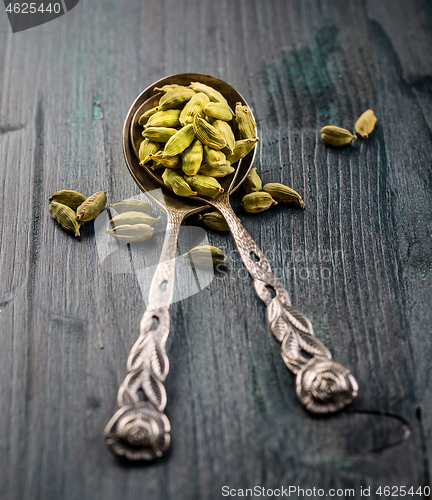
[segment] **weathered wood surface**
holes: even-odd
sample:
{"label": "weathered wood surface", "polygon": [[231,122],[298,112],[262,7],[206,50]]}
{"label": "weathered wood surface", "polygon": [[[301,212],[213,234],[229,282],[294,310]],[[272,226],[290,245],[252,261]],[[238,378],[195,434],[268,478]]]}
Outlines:
{"label": "weathered wood surface", "polygon": [[[11,500],[217,499],[224,484],[232,488],[277,487],[355,488],[384,485],[422,486],[429,483],[432,443],[431,325],[432,321],[432,188],[431,163],[432,139],[432,6],[427,0],[337,1],[218,1],[130,0],[126,2],[94,1],[81,3],[68,14],[40,28],[12,35],[3,8],[0,14],[0,394],[0,499]],[[167,346],[172,368],[166,384],[173,442],[168,456],[150,466],[121,465],[107,450],[101,432],[116,408],[116,391],[126,372],[126,356],[136,337],[145,302],[134,273],[125,273],[115,259],[108,270],[99,263],[92,224],[85,227],[79,241],[60,230],[48,215],[47,196],[65,186],[88,194],[105,188],[110,202],[139,193],[121,157],[121,128],[130,105],[143,88],[165,75],[188,71],[205,72],[223,78],[240,91],[253,106],[261,139],[256,164],[265,182],[285,182],[305,195],[305,211],[283,206],[253,217],[238,210],[243,223],[269,258],[277,275],[289,290],[293,303],[311,319],[317,335],[355,375],[360,385],[359,397],[349,410],[331,418],[314,418],[301,409],[294,392],[294,379],[280,359],[280,348],[267,331],[264,309],[242,267],[230,235],[209,233],[209,240],[229,253],[228,265],[204,291],[171,306],[172,333]],[[358,115],[371,106],[379,119],[371,138],[338,151],[322,144],[318,130],[329,123],[352,128]]]}

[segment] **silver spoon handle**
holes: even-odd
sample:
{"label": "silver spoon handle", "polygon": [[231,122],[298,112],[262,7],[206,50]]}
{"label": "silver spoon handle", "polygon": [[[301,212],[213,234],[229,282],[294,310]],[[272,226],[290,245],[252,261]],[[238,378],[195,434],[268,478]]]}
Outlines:
{"label": "silver spoon handle", "polygon": [[164,242],[159,262],[151,283],[149,293],[149,302],[140,324],[140,335],[131,350],[127,363],[128,374],[121,385],[117,395],[119,409],[106,426],[104,434],[106,443],[115,455],[132,460],[153,460],[161,457],[170,445],[170,423],[163,411],[167,403],[166,391],[163,384],[169,372],[169,362],[165,349],[170,327],[169,307],[172,301],[175,276],[175,260],[179,228],[182,221],[181,215],[168,213],[168,220]]}
{"label": "silver spoon handle", "polygon": [[[270,329],[272,334],[281,345],[282,357],[286,365],[296,376],[296,390],[298,398],[306,409],[314,413],[332,413],[340,410],[352,402],[357,395],[358,386],[356,381],[347,368],[333,360],[330,352],[321,341],[314,336],[313,327],[307,317],[292,306],[288,293],[280,281],[273,274],[269,263],[260,249],[240,222],[228,202],[222,199],[212,203],[222,214],[227,222],[244,265],[253,279],[256,292],[267,307],[267,315]],[[302,355],[302,350],[308,357]]]}

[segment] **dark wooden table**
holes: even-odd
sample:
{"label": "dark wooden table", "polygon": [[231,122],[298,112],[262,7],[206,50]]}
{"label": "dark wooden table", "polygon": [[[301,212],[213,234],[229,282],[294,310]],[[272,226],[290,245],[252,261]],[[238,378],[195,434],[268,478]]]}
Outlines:
{"label": "dark wooden table", "polygon": [[[429,484],[432,437],[431,329],[432,317],[432,173],[432,5],[428,0],[308,1],[256,0],[226,1],[84,0],[68,14],[39,28],[12,35],[3,6],[0,13],[0,382],[0,499],[7,500],[222,499],[223,488],[285,487],[354,489],[358,499],[361,488],[371,487],[371,498],[384,498],[374,492],[381,486],[423,487]],[[284,182],[303,194],[306,210],[281,205],[259,215],[237,214],[269,258],[273,268],[290,293],[292,302],[311,319],[317,335],[359,380],[359,397],[349,409],[329,418],[312,417],[299,406],[294,389],[294,378],[280,359],[280,348],[268,332],[264,307],[243,270],[230,235],[208,231],[209,240],[230,255],[227,265],[204,291],[172,305],[167,413],[173,426],[171,450],[161,461],[145,466],[121,464],[107,450],[101,432],[116,408],[116,392],[126,372],[126,357],[137,336],[145,301],[134,273],[100,265],[93,224],[86,225],[79,240],[63,232],[49,216],[47,197],[60,188],[76,189],[87,195],[105,189],[110,203],[140,193],[125,166],[121,146],[122,124],[131,103],[144,88],[165,75],[187,71],[208,73],[224,79],[241,92],[255,110],[261,140],[255,165],[265,182]],[[339,150],[321,142],[319,128],[329,123],[353,129],[356,118],[371,107],[379,121],[371,137]],[[187,224],[200,224],[195,216]]]}

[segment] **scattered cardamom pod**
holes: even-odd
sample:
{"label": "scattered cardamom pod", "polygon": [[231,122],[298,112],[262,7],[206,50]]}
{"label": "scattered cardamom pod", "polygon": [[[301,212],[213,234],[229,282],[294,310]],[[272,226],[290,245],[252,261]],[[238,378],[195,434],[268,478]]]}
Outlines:
{"label": "scattered cardamom pod", "polygon": [[132,211],[145,213],[151,215],[153,210],[152,206],[148,203],[144,201],[136,199],[129,199],[125,200],[121,200],[109,206],[112,207],[119,213],[124,213]]}
{"label": "scattered cardamom pod", "polygon": [[222,136],[215,128],[202,118],[198,115],[194,115],[193,127],[196,137],[204,144],[215,150],[220,150],[227,146],[226,140]]}
{"label": "scattered cardamom pod", "polygon": [[174,170],[166,169],[162,175],[162,179],[165,185],[173,190],[174,193],[180,196],[187,197],[192,196],[197,194],[197,192],[192,190],[190,186],[182,176],[177,174]]}
{"label": "scattered cardamom pod", "polygon": [[251,138],[247,139],[240,140],[235,142],[234,150],[232,154],[227,156],[227,160],[232,164],[236,163],[238,161],[244,157],[248,154],[254,149],[255,145],[259,140],[258,138]]}
{"label": "scattered cardamom pod", "polygon": [[211,212],[204,214],[199,214],[198,219],[203,221],[206,225],[212,229],[219,231],[229,231],[229,227],[221,213],[217,211],[213,211],[215,212]]}
{"label": "scattered cardamom pod", "polygon": [[226,177],[228,175],[232,174],[235,170],[228,161],[225,164],[214,167],[206,164],[201,167],[198,172],[199,174],[211,177],[218,178]]}
{"label": "scattered cardamom pod", "polygon": [[139,125],[144,126],[146,125],[150,117],[158,111],[157,107],[154,107],[144,112],[139,119],[138,122]]}
{"label": "scattered cardamom pod", "polygon": [[182,169],[185,174],[190,176],[196,174],[200,169],[202,163],[203,157],[203,145],[198,139],[194,139],[190,146],[182,153]]}
{"label": "scattered cardamom pod", "polygon": [[195,95],[195,91],[189,88],[183,87],[177,87],[179,88],[174,88],[165,93],[160,99],[158,109],[159,111],[169,109],[181,108]]}
{"label": "scattered cardamom pod", "polygon": [[180,126],[180,109],[166,109],[168,110],[158,111],[151,116],[148,120],[144,128],[153,127],[161,127],[174,128]]}
{"label": "scattered cardamom pod", "polygon": [[158,142],[154,142],[146,138],[140,143],[139,153],[140,165],[142,166],[147,162],[150,160],[150,156],[158,152],[160,148],[160,144]]}
{"label": "scattered cardamom pod", "polygon": [[85,200],[78,208],[76,212],[76,217],[79,222],[85,223],[94,220],[102,211],[105,207],[107,202],[106,192],[102,191],[94,194]]}
{"label": "scattered cardamom pod", "polygon": [[80,224],[76,218],[76,214],[74,210],[68,206],[55,201],[52,201],[49,206],[49,211],[52,216],[59,224],[63,229],[69,232],[74,232],[76,237],[80,236]]}
{"label": "scattered cardamom pod", "polygon": [[304,203],[300,195],[296,191],[289,187],[279,183],[269,183],[264,185],[263,191],[271,195],[273,199],[279,202],[290,203],[297,201],[299,202],[301,208],[304,208]]}
{"label": "scattered cardamom pod", "polygon": [[183,152],[192,142],[195,139],[194,128],[193,124],[189,124],[179,130],[176,134],[172,136],[166,144],[164,150],[164,154],[167,156],[174,156],[179,154]]}
{"label": "scattered cardamom pod", "polygon": [[201,92],[194,95],[191,99],[185,106],[181,112],[180,117],[180,122],[182,126],[193,123],[193,118],[195,114],[203,115],[204,108],[210,101],[208,96]]}
{"label": "scattered cardamom pod", "polygon": [[75,210],[85,201],[86,197],[78,192],[71,190],[61,190],[54,193],[49,199],[49,201],[53,201],[67,206],[73,210]]}
{"label": "scattered cardamom pod", "polygon": [[266,210],[273,205],[277,205],[277,202],[273,199],[271,195],[265,192],[261,191],[262,192],[253,192],[244,196],[242,200],[241,204],[245,211],[251,213],[258,213]]}
{"label": "scattered cardamom pod", "polygon": [[227,104],[221,103],[209,102],[204,108],[204,113],[208,116],[214,118],[218,120],[228,121],[232,120],[233,116]]}
{"label": "scattered cardamom pod", "polygon": [[369,109],[363,113],[358,119],[355,125],[355,129],[358,134],[363,138],[367,138],[374,129],[377,119],[374,114],[373,110]]}
{"label": "scattered cardamom pod", "polygon": [[223,251],[216,247],[208,245],[203,245],[192,248],[190,251],[183,255],[184,258],[188,258],[194,265],[198,267],[210,268],[219,264],[223,263],[225,260],[225,255]]}
{"label": "scattered cardamom pod", "polygon": [[257,192],[262,191],[262,183],[261,179],[257,173],[257,169],[256,168],[252,168],[249,172],[245,180],[243,185],[244,191],[248,194],[253,192]]}
{"label": "scattered cardamom pod", "polygon": [[156,142],[165,143],[173,136],[179,131],[175,128],[159,127],[149,127],[142,132],[142,136],[149,139],[151,141]]}
{"label": "scattered cardamom pod", "polygon": [[255,132],[256,128],[256,123],[253,118],[250,110],[248,106],[244,105],[240,102],[238,102],[235,109],[236,121],[241,135],[243,139],[255,138],[256,134]]}
{"label": "scattered cardamom pod", "polygon": [[325,126],[320,130],[323,141],[330,145],[337,147],[344,146],[350,144],[352,140],[358,139],[357,137],[347,130],[336,126]]}
{"label": "scattered cardamom pod", "polygon": [[224,96],[218,91],[215,89],[202,83],[198,82],[193,82],[190,84],[190,88],[194,90],[196,92],[202,92],[206,94],[212,102],[216,102],[221,103],[228,105],[228,103]]}
{"label": "scattered cardamom pod", "polygon": [[211,198],[213,198],[224,191],[224,190],[216,179],[205,175],[196,174],[193,176],[185,176],[186,182],[201,196],[205,196]]}
{"label": "scattered cardamom pod", "polygon": [[152,237],[154,231],[152,227],[146,224],[138,224],[130,225],[126,224],[124,225],[118,226],[113,229],[107,229],[106,232],[111,235],[116,239],[120,241],[129,242],[137,242],[144,241]]}
{"label": "scattered cardamom pod", "polygon": [[131,212],[126,212],[115,216],[110,222],[116,227],[122,225],[129,224],[127,225],[140,224],[146,224],[151,226],[161,220],[161,216],[155,218],[148,214],[141,212],[129,211]]}

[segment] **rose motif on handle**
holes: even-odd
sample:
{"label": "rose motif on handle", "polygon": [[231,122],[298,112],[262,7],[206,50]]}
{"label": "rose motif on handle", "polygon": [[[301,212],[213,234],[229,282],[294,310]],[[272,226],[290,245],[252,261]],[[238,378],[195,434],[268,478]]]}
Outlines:
{"label": "rose motif on handle", "polygon": [[130,460],[153,460],[161,457],[168,448],[170,443],[170,424],[168,418],[161,412],[155,409],[151,403],[147,402],[142,402],[134,404],[126,405],[118,410],[107,425],[105,431],[105,441],[113,453],[118,456],[126,458]]}
{"label": "rose motif on handle", "polygon": [[320,357],[313,357],[298,371],[296,379],[296,391],[298,397],[307,410],[316,413],[329,413],[339,411],[349,404],[356,398],[358,390],[358,386],[356,381],[348,369],[331,359]]}

